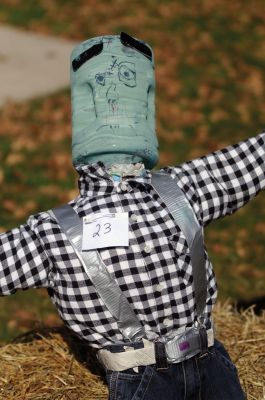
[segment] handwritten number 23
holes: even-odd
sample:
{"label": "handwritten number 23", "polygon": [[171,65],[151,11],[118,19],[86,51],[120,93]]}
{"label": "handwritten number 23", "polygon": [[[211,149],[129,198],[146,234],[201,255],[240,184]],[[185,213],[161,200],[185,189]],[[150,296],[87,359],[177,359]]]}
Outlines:
{"label": "handwritten number 23", "polygon": [[93,238],[97,236],[100,237],[101,234],[104,234],[104,235],[110,232],[111,232],[111,224],[109,223],[104,223],[103,225],[104,229],[103,233],[101,233],[101,228],[102,228],[101,224],[98,224],[96,225],[97,231],[93,233]]}

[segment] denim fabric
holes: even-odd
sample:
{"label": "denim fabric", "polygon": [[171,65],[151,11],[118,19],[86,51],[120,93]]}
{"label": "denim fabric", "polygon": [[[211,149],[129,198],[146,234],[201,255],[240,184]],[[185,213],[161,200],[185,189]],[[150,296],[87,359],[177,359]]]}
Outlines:
{"label": "denim fabric", "polygon": [[148,366],[139,368],[138,374],[131,369],[120,372],[107,371],[107,380],[109,388],[109,400],[242,400],[246,399],[241,387],[236,369],[223,345],[216,340],[214,345],[207,353],[202,356],[198,355],[181,363],[175,364],[171,364],[167,370],[163,371],[157,371],[155,365]]}

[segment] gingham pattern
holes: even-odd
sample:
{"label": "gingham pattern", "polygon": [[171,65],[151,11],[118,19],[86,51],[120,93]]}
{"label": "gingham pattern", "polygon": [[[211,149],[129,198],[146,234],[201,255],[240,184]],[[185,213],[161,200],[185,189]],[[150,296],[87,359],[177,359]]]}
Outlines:
{"label": "gingham pattern", "polygon": [[[108,248],[100,250],[100,254],[106,266],[124,292],[138,317],[142,322],[149,338],[164,334],[170,330],[192,325],[196,319],[196,310],[192,285],[192,271],[189,252],[184,235],[175,224],[163,203],[150,184],[151,175],[148,170],[144,178],[127,177],[119,186],[115,185],[101,162],[88,166],[83,165],[78,168],[80,175],[80,195],[70,203],[81,217],[98,212],[118,212],[125,211],[129,213],[129,248]],[[116,323],[95,291],[67,239],[55,222],[46,211],[31,217],[26,224],[0,235],[0,289],[2,296],[14,293],[17,289],[35,287],[46,287],[62,318],[71,329],[95,347],[103,347],[114,341],[122,340]],[[256,195],[265,185],[265,133],[258,136],[195,160],[173,167],[168,167],[163,169],[175,179],[186,194],[201,224],[205,225],[217,218],[232,213]],[[207,315],[210,316],[217,294],[216,284],[212,266],[205,250],[208,282]]]}

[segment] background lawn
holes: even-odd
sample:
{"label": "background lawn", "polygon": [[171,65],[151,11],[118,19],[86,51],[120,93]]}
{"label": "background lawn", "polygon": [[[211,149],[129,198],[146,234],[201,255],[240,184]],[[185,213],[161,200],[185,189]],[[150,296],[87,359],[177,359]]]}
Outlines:
{"label": "background lawn", "polygon": [[[224,0],[187,1],[175,0],[161,1],[153,0],[124,2],[120,0],[105,1],[89,0],[38,0],[0,0],[0,23],[6,23],[28,30],[78,40],[82,40],[103,34],[118,34],[122,30],[149,42],[154,48],[156,63],[157,93],[157,128],[160,144],[160,165],[179,163],[255,135],[265,128],[265,2],[261,0],[250,2],[239,0],[228,1]],[[28,215],[67,202],[77,194],[76,174],[71,164],[71,124],[70,91],[67,87],[65,90],[47,97],[23,103],[7,103],[0,111],[0,230],[4,231],[25,221]],[[248,299],[265,295],[265,200],[264,193],[234,215],[216,222],[206,228],[206,243],[215,268],[219,284],[219,299]],[[19,293],[9,298],[1,299],[0,316],[1,324],[0,341],[5,341],[42,322],[53,325],[59,321],[43,289]]]}

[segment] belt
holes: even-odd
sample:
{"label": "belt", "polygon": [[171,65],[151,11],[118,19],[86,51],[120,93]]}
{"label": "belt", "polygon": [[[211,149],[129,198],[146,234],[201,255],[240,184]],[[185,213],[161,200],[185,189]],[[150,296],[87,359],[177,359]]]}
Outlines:
{"label": "belt", "polygon": [[98,351],[97,356],[100,361],[106,369],[114,371],[122,371],[131,368],[156,364],[158,370],[167,369],[169,364],[181,362],[194,356],[200,353],[206,353],[208,348],[214,345],[214,338],[213,329],[207,329],[203,328],[190,328],[180,335],[165,343],[161,340],[153,342],[143,338],[141,342],[130,343],[119,346],[120,350],[117,351],[118,346],[114,346],[113,350],[104,348]]}

